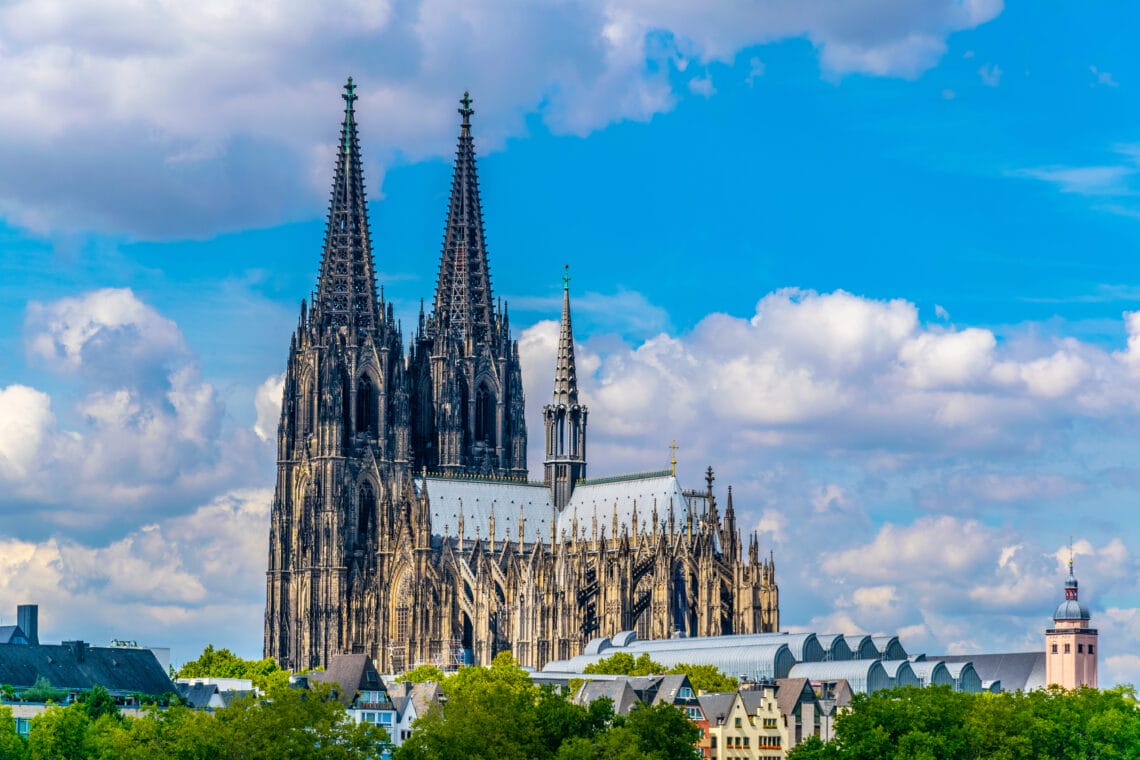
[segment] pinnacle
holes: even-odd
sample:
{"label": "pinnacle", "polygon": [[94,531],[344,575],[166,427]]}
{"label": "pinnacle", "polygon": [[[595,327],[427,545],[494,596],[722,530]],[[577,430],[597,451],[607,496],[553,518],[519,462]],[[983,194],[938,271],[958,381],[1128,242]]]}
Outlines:
{"label": "pinnacle", "polygon": [[557,358],[555,370],[554,403],[570,406],[578,403],[578,392],[574,352],[570,305],[568,263],[563,276],[564,285],[562,310]]}

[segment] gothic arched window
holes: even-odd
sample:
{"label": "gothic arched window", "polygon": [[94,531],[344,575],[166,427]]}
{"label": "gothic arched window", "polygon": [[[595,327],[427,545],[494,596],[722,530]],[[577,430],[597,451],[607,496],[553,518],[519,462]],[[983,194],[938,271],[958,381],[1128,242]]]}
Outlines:
{"label": "gothic arched window", "polygon": [[358,507],[358,534],[363,538],[367,538],[373,533],[376,523],[376,502],[374,493],[370,483],[366,482],[360,487]]}
{"label": "gothic arched window", "polygon": [[480,384],[476,394],[475,440],[493,446],[495,445],[496,400],[494,395],[485,384]]}
{"label": "gothic arched window", "polygon": [[393,623],[393,637],[398,641],[406,640],[410,636],[411,630],[411,609],[413,601],[411,575],[406,571],[397,584],[394,597],[395,613]]}
{"label": "gothic arched window", "polygon": [[374,432],[376,428],[376,394],[375,389],[369,376],[364,374],[358,381],[357,387],[355,432]]}

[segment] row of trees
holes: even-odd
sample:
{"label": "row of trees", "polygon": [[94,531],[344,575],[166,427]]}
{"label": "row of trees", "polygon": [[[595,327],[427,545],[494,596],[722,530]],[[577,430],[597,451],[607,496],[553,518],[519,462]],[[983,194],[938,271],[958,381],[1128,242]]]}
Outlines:
{"label": "row of trees", "polygon": [[275,760],[282,757],[303,760],[347,760],[351,758],[378,758],[389,746],[387,734],[379,727],[347,721],[344,706],[331,696],[331,687],[319,685],[309,692],[271,684],[265,698],[245,697],[211,713],[175,706],[166,709],[151,707],[140,717],[123,717],[108,694],[97,687],[82,701],[65,706],[52,706],[32,720],[27,741],[17,734],[10,707],[0,707],[0,760],[151,760],[158,757],[174,760]]}
{"label": "row of trees", "polygon": [[413,735],[395,751],[394,760],[451,760],[458,757],[485,760],[692,760],[699,731],[676,707],[668,704],[635,707],[628,716],[615,716],[610,700],[600,699],[583,708],[549,689],[538,688],[508,652],[500,653],[489,668],[466,666],[450,677],[426,667],[407,673],[408,680],[440,680],[446,698],[439,707],[418,718]]}
{"label": "row of trees", "polygon": [[665,674],[687,675],[692,686],[696,691],[710,693],[736,691],[739,685],[737,679],[727,676],[713,665],[678,664],[668,668],[653,660],[648,653],[641,653],[635,658],[630,653],[618,652],[611,656],[590,664],[584,668],[584,673],[636,676],[658,675]]}
{"label": "row of trees", "polygon": [[854,696],[850,711],[838,717],[835,740],[825,743],[813,736],[790,753],[789,760],[1064,760],[1082,758],[1105,760],[1140,757],[1140,715],[1131,686],[1100,691],[1088,688],[1073,692],[1056,689],[1026,693],[978,694],[955,693],[949,686],[920,688],[912,687]]}

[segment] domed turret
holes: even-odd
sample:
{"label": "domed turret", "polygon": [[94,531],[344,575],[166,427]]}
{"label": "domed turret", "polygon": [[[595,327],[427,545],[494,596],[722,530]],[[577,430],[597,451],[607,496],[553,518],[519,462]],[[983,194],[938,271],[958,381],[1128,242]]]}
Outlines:
{"label": "domed turret", "polygon": [[1073,573],[1073,565],[1070,559],[1069,568],[1069,575],[1065,583],[1065,599],[1058,606],[1053,615],[1054,622],[1075,620],[1088,621],[1090,616],[1087,606],[1078,601],[1078,582]]}

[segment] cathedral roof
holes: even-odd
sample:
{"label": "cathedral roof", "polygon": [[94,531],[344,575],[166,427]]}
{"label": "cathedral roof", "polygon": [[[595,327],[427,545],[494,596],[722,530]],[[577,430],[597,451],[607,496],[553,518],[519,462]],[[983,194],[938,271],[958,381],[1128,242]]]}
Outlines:
{"label": "cathedral roof", "polygon": [[[636,533],[652,531],[653,515],[656,511],[659,524],[667,526],[671,508],[678,528],[685,525],[691,506],[692,497],[686,496],[676,478],[667,471],[621,476],[583,481],[575,489],[569,502],[559,516],[558,529],[560,535],[563,530],[569,535],[573,532],[573,523],[576,514],[579,536],[591,537],[592,522],[596,518],[600,527],[604,527],[607,535],[611,535],[613,518],[616,509],[619,530],[625,524],[633,534],[633,515],[636,508],[638,524]],[[699,514],[698,508],[693,504],[694,518]]]}
{"label": "cathedral roof", "polygon": [[471,540],[478,536],[485,539],[491,538],[491,516],[493,510],[495,521],[494,539],[517,541],[520,510],[524,521],[524,540],[529,543],[539,540],[549,541],[553,507],[549,490],[543,484],[503,480],[436,477],[431,476],[417,481],[419,488],[426,480],[434,532]]}

